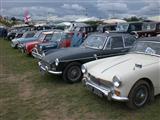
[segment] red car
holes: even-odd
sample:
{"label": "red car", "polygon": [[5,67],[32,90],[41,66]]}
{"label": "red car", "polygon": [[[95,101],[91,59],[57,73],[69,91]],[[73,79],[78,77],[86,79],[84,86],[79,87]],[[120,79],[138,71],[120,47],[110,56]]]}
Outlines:
{"label": "red car", "polygon": [[55,31],[53,36],[51,40],[49,42],[45,43],[38,44],[32,51],[32,55],[36,58],[41,59],[43,52],[49,51],[50,50],[62,48],[71,47],[72,39],[74,33],[70,32],[59,32]]}
{"label": "red car", "polygon": [[49,42],[51,40],[54,33],[54,31],[51,31],[47,32],[43,32],[40,37],[39,40],[30,42],[27,42],[24,47],[24,52],[27,54],[31,54],[33,49],[37,44]]}

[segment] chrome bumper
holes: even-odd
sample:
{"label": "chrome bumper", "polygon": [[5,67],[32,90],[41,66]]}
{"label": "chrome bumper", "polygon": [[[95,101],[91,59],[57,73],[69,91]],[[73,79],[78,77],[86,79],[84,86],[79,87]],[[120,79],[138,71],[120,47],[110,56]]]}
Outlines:
{"label": "chrome bumper", "polygon": [[32,51],[32,55],[33,57],[41,60],[42,59],[42,55],[38,53],[38,51],[35,47]]}
{"label": "chrome bumper", "polygon": [[25,53],[24,45],[23,47],[20,43],[18,46],[18,50],[22,52],[23,53]]}
{"label": "chrome bumper", "polygon": [[11,42],[11,47],[14,48],[16,47],[16,44],[12,43]]}
{"label": "chrome bumper", "polygon": [[20,44],[18,44],[18,48],[20,49],[24,48],[24,46]]}
{"label": "chrome bumper", "polygon": [[62,71],[55,71],[49,70],[47,66],[42,66],[41,62],[38,62],[38,64],[40,68],[40,70],[42,70],[49,73],[58,75],[62,74]]}
{"label": "chrome bumper", "polygon": [[[99,96],[105,96],[109,99],[107,100],[112,100],[126,102],[128,101],[128,98],[127,97],[123,97],[117,96],[115,93],[114,95],[114,90],[113,89],[104,87],[96,84],[90,80],[86,79],[88,78],[83,78],[82,81],[85,86],[91,91]],[[96,91],[98,92],[95,92]]]}

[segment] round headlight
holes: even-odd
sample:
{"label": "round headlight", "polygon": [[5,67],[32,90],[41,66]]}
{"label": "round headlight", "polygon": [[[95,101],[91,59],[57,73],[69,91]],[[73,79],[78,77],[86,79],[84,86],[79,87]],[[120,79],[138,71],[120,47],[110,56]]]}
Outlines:
{"label": "round headlight", "polygon": [[45,52],[43,52],[42,54],[43,58],[45,56]]}
{"label": "round headlight", "polygon": [[116,76],[114,76],[113,79],[113,83],[115,87],[119,87],[121,84],[120,78]]}
{"label": "round headlight", "polygon": [[38,45],[35,45],[36,49]]}
{"label": "round headlight", "polygon": [[41,52],[43,47],[41,46],[40,46],[39,49]]}
{"label": "round headlight", "polygon": [[87,73],[87,70],[85,66],[83,64],[81,67],[81,70],[83,74]]}
{"label": "round headlight", "polygon": [[59,60],[60,59],[56,58],[55,63],[56,66],[58,66],[59,62]]}

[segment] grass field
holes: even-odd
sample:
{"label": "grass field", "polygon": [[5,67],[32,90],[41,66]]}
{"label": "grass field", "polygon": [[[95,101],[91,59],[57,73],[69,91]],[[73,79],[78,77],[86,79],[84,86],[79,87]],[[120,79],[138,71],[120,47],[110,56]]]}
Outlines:
{"label": "grass field", "polygon": [[41,75],[38,68],[37,61],[31,57],[25,55],[16,50],[10,47],[10,42],[2,39],[0,41],[0,120],[160,120],[160,96],[157,96],[155,102],[140,109],[135,111],[128,109],[124,103],[114,102],[110,102],[105,98],[100,98],[90,92],[86,89],[84,87],[81,83],[73,84],[68,84],[63,81],[60,77],[53,76],[48,74],[44,76]]}

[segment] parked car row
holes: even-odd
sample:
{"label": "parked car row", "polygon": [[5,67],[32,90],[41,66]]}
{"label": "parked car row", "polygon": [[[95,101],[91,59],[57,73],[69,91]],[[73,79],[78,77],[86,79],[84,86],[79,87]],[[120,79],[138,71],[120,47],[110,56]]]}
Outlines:
{"label": "parked car row", "polygon": [[139,108],[145,105],[145,104],[154,100],[154,96],[160,93],[159,65],[160,55],[160,37],[150,37],[136,38],[134,33],[132,36],[132,30],[137,31],[141,28],[140,25],[145,24],[140,22],[136,25],[140,28],[134,28],[132,23],[128,23],[118,24],[117,28],[118,32],[93,32],[84,36],[83,31],[64,31],[55,29],[51,30],[42,30],[37,32],[33,31],[29,31],[34,33],[34,36],[27,37],[23,37],[11,40],[11,46],[15,48],[19,48],[21,52],[34,56],[38,60],[38,64],[41,74],[47,73],[56,75],[60,75],[63,79],[65,81],[72,84],[80,81],[84,84],[86,88],[93,92],[95,94],[102,97],[106,97],[110,100],[114,100],[122,102],[126,102],[129,107],[133,109]]}

